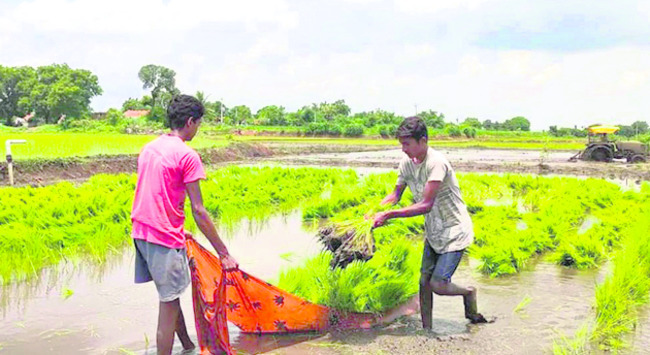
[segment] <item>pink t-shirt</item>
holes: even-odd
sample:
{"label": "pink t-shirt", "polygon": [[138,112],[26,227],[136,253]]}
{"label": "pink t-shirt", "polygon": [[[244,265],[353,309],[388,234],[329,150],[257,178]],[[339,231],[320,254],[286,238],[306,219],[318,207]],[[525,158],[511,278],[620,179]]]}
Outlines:
{"label": "pink t-shirt", "polygon": [[199,155],[179,137],[170,135],[162,135],[146,145],[142,149],[138,158],[138,178],[131,216],[133,224],[132,237],[170,248],[184,248],[185,243],[184,228],[184,222],[185,218],[184,209],[186,194],[186,184],[205,178],[205,172]]}

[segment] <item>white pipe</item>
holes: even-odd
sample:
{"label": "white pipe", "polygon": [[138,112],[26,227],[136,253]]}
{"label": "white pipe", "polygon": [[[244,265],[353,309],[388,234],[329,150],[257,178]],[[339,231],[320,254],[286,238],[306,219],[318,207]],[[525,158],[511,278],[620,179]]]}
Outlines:
{"label": "white pipe", "polygon": [[5,141],[6,153],[6,158],[8,166],[9,183],[12,187],[14,185],[13,166],[13,161],[11,149],[11,145],[14,144],[25,144],[27,140],[7,140]]}

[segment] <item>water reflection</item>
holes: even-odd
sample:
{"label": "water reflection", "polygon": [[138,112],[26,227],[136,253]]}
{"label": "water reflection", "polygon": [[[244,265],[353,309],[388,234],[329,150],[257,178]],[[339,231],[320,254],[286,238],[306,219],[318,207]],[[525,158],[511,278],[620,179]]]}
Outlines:
{"label": "water reflection", "polygon": [[38,296],[47,297],[54,295],[61,295],[63,288],[72,283],[74,279],[81,277],[87,278],[90,282],[100,283],[103,277],[108,273],[113,271],[123,263],[122,255],[117,253],[108,254],[104,260],[83,260],[79,257],[65,259],[57,265],[43,269],[34,276],[26,280],[11,283],[0,286],[0,312],[4,319],[9,309],[19,309],[24,312],[29,302],[29,300]]}
{"label": "water reflection", "polygon": [[[121,349],[145,353],[144,343],[155,344],[155,333],[157,318],[157,295],[153,284],[135,285],[133,281],[133,249],[130,242],[117,254],[112,254],[102,263],[82,261],[64,261],[55,267],[43,270],[39,276],[28,281],[7,285],[2,288],[2,321],[0,325],[0,343],[4,351],[13,354],[55,353],[68,354],[82,353],[89,354],[119,353]],[[270,218],[264,221],[244,221],[238,229],[221,231],[232,255],[237,257],[243,269],[265,279],[276,277],[281,268],[291,266],[319,252],[320,248],[312,232],[303,228],[300,210],[289,214]],[[185,293],[180,300],[187,320],[191,322],[193,317],[190,291]],[[239,340],[239,332],[233,329],[232,340],[251,347],[252,340],[245,337]],[[74,293],[67,299],[61,296],[61,290],[68,287]],[[274,342],[280,345],[303,341],[299,338]],[[261,347],[269,348],[274,341],[259,339]],[[195,338],[195,329],[190,326],[191,335]],[[206,240],[198,237],[203,244],[208,244]]]}

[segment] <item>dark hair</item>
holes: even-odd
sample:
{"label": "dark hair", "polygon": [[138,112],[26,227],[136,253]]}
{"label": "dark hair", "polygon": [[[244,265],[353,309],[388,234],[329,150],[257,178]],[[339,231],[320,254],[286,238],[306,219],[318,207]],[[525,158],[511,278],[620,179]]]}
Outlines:
{"label": "dark hair", "polygon": [[416,116],[412,116],[404,119],[398,128],[396,134],[397,138],[412,138],[418,141],[422,138],[428,138],[428,134],[426,124],[420,117]]}
{"label": "dark hair", "polygon": [[167,117],[169,122],[169,126],[173,129],[182,129],[190,118],[199,119],[204,115],[204,107],[200,101],[193,97],[188,95],[176,95],[171,100],[167,108]]}

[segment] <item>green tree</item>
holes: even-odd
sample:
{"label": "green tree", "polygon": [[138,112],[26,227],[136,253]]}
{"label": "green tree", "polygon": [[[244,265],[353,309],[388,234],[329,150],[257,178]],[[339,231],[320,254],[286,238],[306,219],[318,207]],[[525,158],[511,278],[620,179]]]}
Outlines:
{"label": "green tree", "polygon": [[300,125],[308,124],[312,122],[315,122],[317,118],[317,113],[318,109],[313,107],[314,106],[305,106],[296,112],[298,113],[297,114]]}
{"label": "green tree", "polygon": [[648,123],[644,121],[635,121],[631,126],[632,130],[635,132],[635,136],[637,134],[644,134],[648,132],[649,128]]}
{"label": "green tree", "polygon": [[165,104],[172,96],[181,93],[175,86],[175,77],[176,73],[171,69],[158,65],[150,64],[142,67],[138,74],[139,79],[143,82],[143,89],[151,89],[151,95],[153,103],[152,107],[159,106],[165,106]]}
{"label": "green tree", "polygon": [[325,102],[321,103],[317,108],[317,112],[318,110],[326,120],[331,120],[338,116],[348,116],[351,111],[350,107],[346,104],[344,100],[338,100],[333,103],[329,103]]}
{"label": "green tree", "polygon": [[19,102],[21,98],[28,96],[31,90],[29,85],[35,83],[36,72],[33,68],[25,66],[23,67],[6,67],[0,65],[0,118],[5,118],[8,124],[10,119],[15,116],[21,117],[29,112],[19,110]]}
{"label": "green tree", "polygon": [[367,112],[363,112],[355,114],[352,118],[352,122],[359,122],[369,128],[377,125],[396,124],[400,124],[403,118],[394,114],[394,113],[386,111],[380,109],[376,109],[378,110]]}
{"label": "green tree", "polygon": [[504,124],[506,130],[513,131],[530,131],[530,124],[529,120],[522,116],[517,116],[505,121]]}
{"label": "green tree", "polygon": [[128,98],[122,105],[122,111],[133,110],[140,110],[151,109],[150,105],[145,104],[144,99],[146,98],[140,99],[142,100],[132,98]]}
{"label": "green tree", "polygon": [[480,121],[476,118],[468,117],[462,123],[462,125],[471,127],[476,129],[480,129],[483,127]]}
{"label": "green tree", "polygon": [[210,104],[207,104],[206,109],[206,110],[214,112],[214,120],[223,123],[222,120],[222,116],[224,119],[229,116],[229,110],[227,106],[223,103],[220,101],[216,101]]}
{"label": "green tree", "polygon": [[428,128],[437,128],[437,129],[445,127],[444,114],[431,110],[419,112],[418,116],[424,120]]}
{"label": "green tree", "polygon": [[29,90],[29,94],[21,98],[18,103],[20,109],[24,111],[35,111],[36,117],[44,119],[46,123],[53,123],[63,114],[76,118],[81,117],[90,113],[90,102],[93,97],[101,94],[102,90],[98,83],[98,78],[89,71],[81,69],[72,69],[66,64],[56,64],[36,68],[36,77],[31,77],[24,83]]}
{"label": "green tree", "polygon": [[636,133],[634,128],[630,125],[619,125],[620,129],[617,133],[618,135],[626,137],[633,137],[635,134]]}
{"label": "green tree", "polygon": [[286,125],[284,107],[280,106],[270,105],[264,107],[257,112],[256,117],[258,124],[265,125]]}
{"label": "green tree", "polygon": [[241,124],[246,122],[250,122],[252,118],[252,114],[250,108],[245,105],[239,105],[235,106],[229,110],[229,116],[231,119],[233,124]]}

